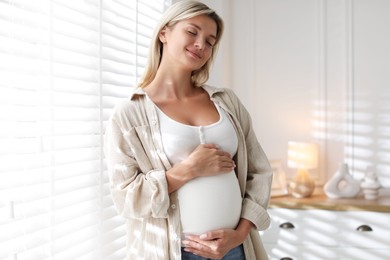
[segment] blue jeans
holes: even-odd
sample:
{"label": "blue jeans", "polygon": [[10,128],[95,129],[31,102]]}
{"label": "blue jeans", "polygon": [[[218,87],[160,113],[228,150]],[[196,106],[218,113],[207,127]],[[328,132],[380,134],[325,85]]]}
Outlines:
{"label": "blue jeans", "polygon": [[[223,260],[245,260],[245,257],[244,250],[242,245],[239,246],[230,250],[222,259]],[[181,249],[182,255],[182,260],[210,260],[209,258],[205,258],[200,256],[195,255],[189,252],[184,251],[184,248]]]}

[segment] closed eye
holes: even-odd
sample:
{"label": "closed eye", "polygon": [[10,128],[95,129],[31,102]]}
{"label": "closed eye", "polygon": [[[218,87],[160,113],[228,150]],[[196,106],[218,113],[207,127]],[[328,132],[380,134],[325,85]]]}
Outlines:
{"label": "closed eye", "polygon": [[[205,44],[211,48],[213,48],[215,44],[213,39],[207,39],[205,42]],[[197,36],[198,34],[199,33],[195,30],[189,29],[186,31],[189,35],[193,36]]]}
{"label": "closed eye", "polygon": [[197,36],[196,35],[198,34],[196,32],[192,31],[186,31],[191,35]]}
{"label": "closed eye", "polygon": [[215,46],[216,42],[216,40],[215,39],[210,37],[210,38],[206,40],[206,42],[211,48]]}

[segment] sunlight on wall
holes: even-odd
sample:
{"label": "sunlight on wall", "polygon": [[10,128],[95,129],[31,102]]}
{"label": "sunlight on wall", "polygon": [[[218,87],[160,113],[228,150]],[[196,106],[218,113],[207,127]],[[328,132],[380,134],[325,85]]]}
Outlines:
{"label": "sunlight on wall", "polygon": [[346,154],[347,159],[351,164],[351,169],[357,178],[362,178],[366,172],[367,167],[371,166],[375,170],[382,185],[388,187],[390,186],[390,143],[388,140],[389,136],[390,116],[389,97],[388,90],[380,93],[368,90],[356,96],[355,106],[353,113],[353,126],[350,134],[352,142],[350,145],[352,149],[348,149],[349,153]]}
{"label": "sunlight on wall", "polygon": [[327,171],[328,178],[338,169],[338,165],[343,162],[348,163],[350,172],[356,179],[362,179],[367,171],[367,167],[373,167],[383,187],[390,187],[390,114],[389,95],[386,93],[368,93],[364,95],[358,96],[354,102],[353,107],[345,105],[342,100],[317,101],[313,102],[316,107],[312,114],[313,136],[321,142],[321,152],[322,164]]}

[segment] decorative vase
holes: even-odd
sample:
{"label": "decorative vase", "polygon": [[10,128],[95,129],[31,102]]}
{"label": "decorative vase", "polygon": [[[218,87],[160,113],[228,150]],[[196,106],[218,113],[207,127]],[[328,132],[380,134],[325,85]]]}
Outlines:
{"label": "decorative vase", "polygon": [[380,184],[377,177],[376,173],[369,167],[368,166],[366,174],[360,186],[362,189],[364,196],[365,199],[370,200],[374,200],[378,198],[379,189],[381,185]]}
{"label": "decorative vase", "polygon": [[324,191],[326,195],[330,198],[334,199],[341,198],[353,198],[359,193],[360,189],[360,183],[351,176],[349,172],[348,166],[346,163],[342,163],[339,170],[328,180],[324,187]]}

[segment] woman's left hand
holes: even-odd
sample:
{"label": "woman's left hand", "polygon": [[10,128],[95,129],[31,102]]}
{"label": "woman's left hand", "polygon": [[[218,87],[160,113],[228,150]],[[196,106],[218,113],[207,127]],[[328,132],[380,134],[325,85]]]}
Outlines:
{"label": "woman's left hand", "polygon": [[222,229],[208,232],[199,236],[191,235],[186,236],[186,239],[182,241],[182,242],[185,247],[185,251],[207,258],[216,259],[221,259],[225,255],[232,249],[243,243],[245,239],[247,234],[244,235],[243,233],[233,229]]}

